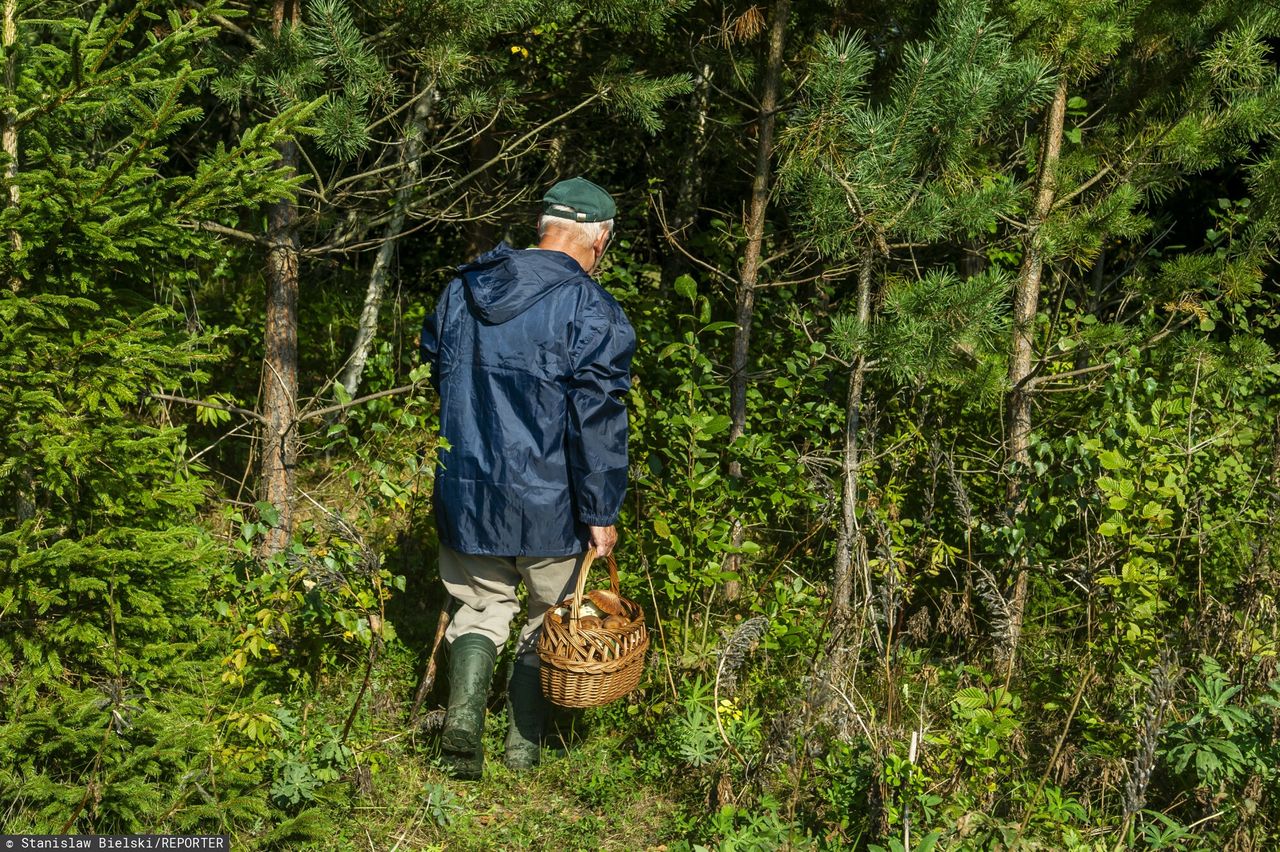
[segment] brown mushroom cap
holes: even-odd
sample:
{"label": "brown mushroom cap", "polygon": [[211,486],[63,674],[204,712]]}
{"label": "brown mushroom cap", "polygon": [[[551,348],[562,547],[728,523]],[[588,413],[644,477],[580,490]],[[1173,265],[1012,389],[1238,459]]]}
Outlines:
{"label": "brown mushroom cap", "polygon": [[585,594],[598,609],[607,615],[626,615],[626,608],[621,597],[609,590],[591,590]]}

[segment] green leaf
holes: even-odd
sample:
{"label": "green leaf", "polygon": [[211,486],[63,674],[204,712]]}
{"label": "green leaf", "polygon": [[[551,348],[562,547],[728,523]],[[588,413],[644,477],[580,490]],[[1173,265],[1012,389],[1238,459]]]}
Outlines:
{"label": "green leaf", "polygon": [[713,435],[723,431],[728,428],[732,424],[731,418],[726,415],[717,415],[709,420],[702,428],[703,433],[709,435]]}
{"label": "green leaf", "polygon": [[680,276],[673,282],[673,286],[678,295],[691,300],[695,298],[697,293],[697,288],[695,280],[689,275],[685,274]]}
{"label": "green leaf", "polygon": [[671,531],[666,521],[662,517],[654,518],[652,525],[655,533],[660,537],[664,539],[669,539],[671,535]]}
{"label": "green leaf", "polygon": [[668,358],[684,344],[678,342],[670,343],[661,350],[657,357],[659,361],[665,360]]}
{"label": "green leaf", "polygon": [[1129,467],[1129,461],[1114,450],[1106,450],[1099,454],[1099,462],[1106,470],[1117,470]]}
{"label": "green leaf", "polygon": [[255,506],[258,511],[260,519],[270,527],[274,528],[279,524],[280,518],[279,510],[271,503],[263,501],[256,501]]}
{"label": "green leaf", "polygon": [[918,841],[914,847],[915,852],[932,852],[943,833],[940,829],[934,829]]}
{"label": "green leaf", "polygon": [[986,692],[978,687],[968,687],[958,691],[954,699],[955,703],[961,707],[970,710],[976,710],[980,708],[984,708],[988,702],[988,697]]}

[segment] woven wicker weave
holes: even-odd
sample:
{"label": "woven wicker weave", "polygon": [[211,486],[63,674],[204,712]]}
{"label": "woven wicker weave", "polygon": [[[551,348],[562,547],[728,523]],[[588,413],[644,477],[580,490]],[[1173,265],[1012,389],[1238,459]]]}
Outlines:
{"label": "woven wicker weave", "polygon": [[619,596],[624,614],[631,622],[623,628],[583,627],[579,622],[586,576],[596,553],[593,548],[587,552],[578,574],[574,595],[558,604],[569,609],[568,617],[558,624],[549,618],[544,619],[538,650],[541,663],[540,675],[543,692],[553,703],[568,707],[588,707],[604,705],[631,692],[639,683],[649,642],[643,612],[638,604],[621,597],[616,564],[612,556],[606,557],[612,593]]}

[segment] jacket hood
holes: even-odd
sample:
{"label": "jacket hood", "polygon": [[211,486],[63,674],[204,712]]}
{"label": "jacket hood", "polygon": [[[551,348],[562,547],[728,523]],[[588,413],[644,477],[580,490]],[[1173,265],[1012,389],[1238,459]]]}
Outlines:
{"label": "jacket hood", "polygon": [[545,250],[516,250],[504,242],[459,269],[469,303],[477,316],[488,324],[500,324],[520,315],[554,289],[585,274],[578,262],[562,252]]}

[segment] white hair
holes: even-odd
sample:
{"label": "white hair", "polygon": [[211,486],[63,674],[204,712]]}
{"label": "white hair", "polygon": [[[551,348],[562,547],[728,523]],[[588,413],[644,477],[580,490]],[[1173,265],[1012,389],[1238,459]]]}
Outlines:
{"label": "white hair", "polygon": [[538,219],[537,232],[540,239],[544,237],[548,229],[553,227],[561,229],[569,233],[574,243],[584,248],[591,248],[603,232],[612,233],[614,223],[613,219],[597,222],[579,222],[564,218],[544,214]]}

